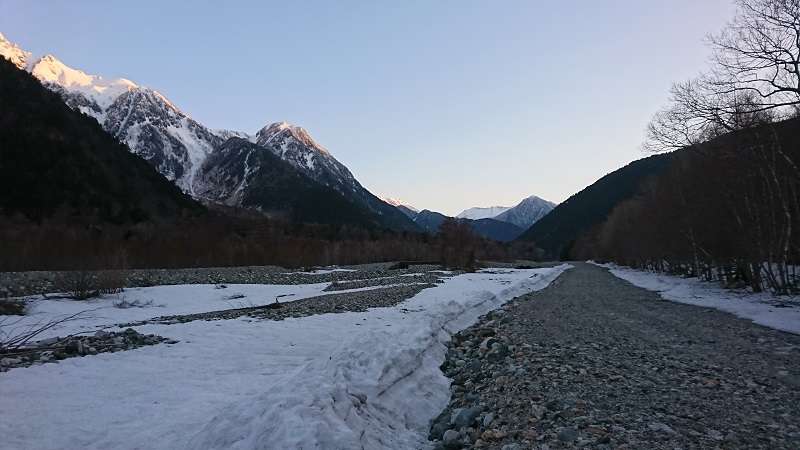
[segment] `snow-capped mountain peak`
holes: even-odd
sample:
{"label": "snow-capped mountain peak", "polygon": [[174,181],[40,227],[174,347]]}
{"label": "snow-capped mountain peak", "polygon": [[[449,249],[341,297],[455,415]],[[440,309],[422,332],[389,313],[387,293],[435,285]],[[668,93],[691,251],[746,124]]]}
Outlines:
{"label": "snow-capped mountain peak", "polygon": [[520,227],[526,229],[539,220],[552,210],[556,205],[552,202],[540,198],[540,197],[533,195],[522,200],[519,204],[496,216],[495,219],[511,223]]}
{"label": "snow-capped mountain peak", "polygon": [[405,201],[399,199],[388,197],[378,196],[377,197],[383,201],[393,206],[403,206],[408,208],[419,213],[420,209],[414,207],[409,203]]}
{"label": "snow-capped mountain peak", "polygon": [[[401,229],[415,229],[414,223],[394,208],[382,202],[361,186],[349,170],[312,139],[304,128],[281,122],[266,126],[255,135],[227,130],[210,130],[184,113],[157,91],[141,86],[122,78],[103,78],[70,68],[51,55],[37,59],[30,53],[23,51],[0,35],[0,55],[38,78],[45,87],[59,94],[68,106],[95,118],[103,128],[156,168],[164,176],[195,197],[239,203],[248,189],[259,190],[259,185],[249,186],[250,181],[258,176],[259,168],[249,164],[267,161],[256,154],[262,150],[269,151],[321,185],[333,189],[384,226]],[[220,174],[209,162],[240,169],[235,177],[230,174]],[[229,142],[233,138],[243,139],[253,143]],[[221,157],[229,157],[237,161],[221,161]],[[216,153],[217,158],[209,158]]]}
{"label": "snow-capped mountain peak", "polygon": [[266,126],[257,132],[256,138],[259,143],[268,144],[272,142],[282,135],[285,136],[289,135],[294,139],[303,145],[326,155],[331,155],[328,151],[313,140],[304,128],[292,125],[285,122],[278,122]]}
{"label": "snow-capped mountain peak", "polygon": [[474,220],[488,218],[493,218],[502,213],[512,208],[511,207],[499,206],[491,206],[489,207],[474,207],[463,211],[456,216],[456,218],[464,218]]}
{"label": "snow-capped mountain peak", "polygon": [[21,50],[17,45],[10,42],[0,33],[0,55],[11,62],[19,68],[29,72],[36,60],[31,53]]}
{"label": "snow-capped mountain peak", "polygon": [[86,98],[93,107],[81,107],[81,111],[97,118],[101,124],[105,119],[105,112],[119,96],[130,90],[140,87],[129,80],[120,78],[114,79],[106,79],[102,77],[87,74],[82,71],[74,69],[66,65],[52,55],[46,55],[35,62],[29,72],[44,83],[51,83],[60,86],[70,93],[79,94]]}

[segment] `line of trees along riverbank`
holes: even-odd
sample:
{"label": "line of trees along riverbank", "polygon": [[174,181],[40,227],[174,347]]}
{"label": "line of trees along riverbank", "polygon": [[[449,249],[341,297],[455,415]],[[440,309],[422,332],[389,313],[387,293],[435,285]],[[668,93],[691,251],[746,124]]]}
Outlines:
{"label": "line of trees along riverbank", "polygon": [[800,118],[730,134],[710,142],[681,150],[675,156],[672,166],[661,177],[644,182],[639,195],[618,205],[604,223],[579,240],[573,250],[573,257],[601,259],[644,269],[663,271],[721,281],[730,285],[746,285],[756,292],[766,289],[783,294],[798,290],[796,266],[800,261],[800,156]]}

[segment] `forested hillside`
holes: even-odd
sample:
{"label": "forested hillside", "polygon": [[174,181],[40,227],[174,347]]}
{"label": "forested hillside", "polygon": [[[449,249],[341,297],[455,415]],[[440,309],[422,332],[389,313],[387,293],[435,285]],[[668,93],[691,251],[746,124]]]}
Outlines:
{"label": "forested hillside", "polygon": [[618,203],[635,195],[644,180],[658,175],[667,167],[672,158],[671,154],[651,156],[631,163],[626,166],[603,177],[557,206],[540,220],[535,223],[519,237],[516,241],[531,242],[541,249],[546,259],[569,259],[569,252],[576,240],[598,224],[604,221]]}
{"label": "forested hillside", "polygon": [[578,242],[571,255],[577,258],[598,258],[636,267],[668,271],[722,281],[728,284],[747,286],[757,292],[767,287],[782,294],[799,287],[793,266],[800,261],[800,135],[800,117],[789,120],[730,133],[703,144],[699,144],[675,153],[674,163],[659,179],[645,185],[636,196],[617,205],[607,220]]}

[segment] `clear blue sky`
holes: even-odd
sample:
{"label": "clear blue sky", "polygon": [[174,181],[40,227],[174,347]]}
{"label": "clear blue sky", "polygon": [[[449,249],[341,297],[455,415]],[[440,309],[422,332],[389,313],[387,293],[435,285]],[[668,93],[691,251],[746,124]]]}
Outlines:
{"label": "clear blue sky", "polygon": [[666,102],[671,82],[687,78],[706,68],[707,49],[701,39],[724,25],[734,11],[730,0],[478,1],[467,0],[419,1],[180,1],[172,0],[58,1],[0,0],[0,33],[34,55],[52,54],[69,66],[94,75],[125,78],[159,91],[186,113],[210,128],[224,128],[253,133],[270,122],[285,121],[306,128],[313,138],[347,166],[365,187],[375,194],[403,199],[417,206],[453,215],[471,206],[513,205],[531,194],[559,203],[609,172],[644,156],[638,149],[650,116]]}

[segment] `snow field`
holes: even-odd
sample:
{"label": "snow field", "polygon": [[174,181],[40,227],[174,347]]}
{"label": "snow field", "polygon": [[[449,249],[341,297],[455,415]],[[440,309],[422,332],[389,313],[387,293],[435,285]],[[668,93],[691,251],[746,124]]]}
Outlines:
{"label": "snow field", "polygon": [[[175,325],[151,324],[135,327],[141,334],[153,333],[181,341],[174,345],[161,344],[128,351],[67,360],[0,373],[0,434],[8,448],[27,449],[72,448],[279,448],[374,449],[429,448],[427,437],[429,423],[449,401],[449,382],[439,370],[449,335],[475,322],[479,316],[526,292],[543,288],[570,266],[564,265],[552,269],[487,271],[453,277],[392,308],[379,308],[360,313],[327,314],[274,322],[243,318],[221,321],[197,321]],[[70,323],[59,331],[90,330],[139,317],[217,310],[222,297],[244,292],[243,302],[259,298],[270,304],[278,294],[295,293],[281,302],[319,294],[326,283],[300,286],[231,286],[223,291],[209,286],[169,286],[127,291],[123,294],[150,299],[166,307],[104,311],[103,316]],[[70,301],[39,302],[39,314],[65,314],[64,304],[80,304]]]}

